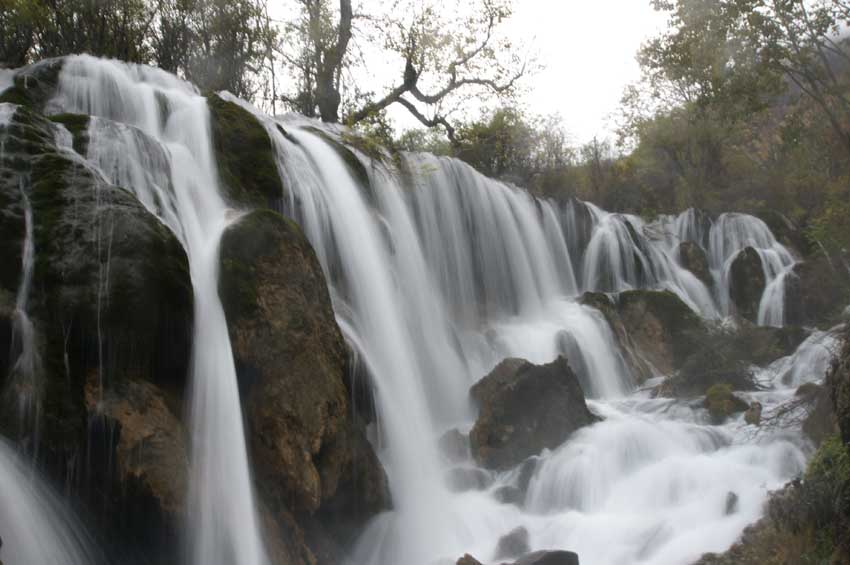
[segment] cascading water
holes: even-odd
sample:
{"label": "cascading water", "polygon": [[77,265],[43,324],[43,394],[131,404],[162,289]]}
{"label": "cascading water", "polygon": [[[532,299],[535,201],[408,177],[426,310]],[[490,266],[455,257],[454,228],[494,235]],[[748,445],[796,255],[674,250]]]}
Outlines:
{"label": "cascading water", "polygon": [[[706,551],[725,549],[758,514],[767,493],[803,468],[805,456],[794,434],[765,434],[754,441],[739,418],[720,426],[709,426],[705,411],[680,401],[650,398],[648,392],[634,392],[634,380],[603,315],[576,300],[582,292],[651,288],[671,290],[702,316],[715,319],[731,313],[728,270],[736,255],[748,245],[760,253],[767,283],[759,314],[759,323],[782,325],[783,280],[795,261],[760,220],[741,214],[725,214],[715,222],[693,210],[649,224],[634,216],[609,213],[577,200],[559,204],[534,198],[523,190],[488,179],[457,160],[417,154],[401,154],[397,159],[370,159],[340,142],[339,131],[299,120],[277,121],[224,93],[220,96],[249,108],[268,129],[286,190],[282,210],[300,223],[315,249],[329,282],[338,322],[372,381],[382,437],[380,456],[388,472],[395,508],[373,519],[352,549],[351,562],[357,565],[451,562],[467,551],[491,561],[499,537],[519,526],[527,528],[531,549],[564,548],[579,551],[583,563],[685,563]],[[159,70],[73,56],[63,66],[52,110],[91,114],[87,160],[112,182],[128,189],[178,237],[188,253],[195,294],[192,402],[191,556],[194,563],[260,564],[266,561],[253,499],[238,392],[226,324],[217,292],[218,245],[222,233],[234,218],[219,194],[206,102],[191,86]],[[581,430],[564,445],[540,455],[523,505],[502,504],[495,493],[520,481],[520,470],[489,474],[492,485],[481,491],[455,492],[446,479],[458,463],[444,459],[436,444],[443,431],[472,426],[474,411],[467,401],[469,386],[509,355],[545,363],[566,353],[602,422]],[[820,342],[810,341],[793,357],[768,368],[791,376],[763,378],[767,390],[751,394],[769,409],[790,396],[793,385],[818,375],[794,373],[795,368],[820,363]],[[715,284],[707,286],[679,263],[677,245],[688,239],[706,252]],[[8,475],[0,447],[0,481]],[[355,172],[347,151],[364,166]]]}
{"label": "cascading water", "polygon": [[82,56],[67,58],[60,74],[57,95],[50,105],[58,111],[86,113],[93,116],[88,133],[90,140],[87,158],[101,169],[109,180],[132,191],[142,203],[175,233],[187,251],[195,295],[195,307],[191,403],[192,475],[189,510],[190,554],[193,563],[259,565],[267,561],[261,537],[248,464],[238,387],[227,327],[217,289],[218,247],[222,233],[237,215],[229,210],[219,193],[218,175],[212,151],[207,103],[190,85],[163,71]]}
{"label": "cascading water", "polygon": [[[576,200],[561,207],[484,177],[459,161],[418,154],[402,154],[399,174],[393,165],[357,154],[365,168],[356,174],[339,152],[349,150],[333,146],[339,131],[292,119],[277,122],[225,93],[221,95],[253,111],[271,136],[287,192],[282,210],[298,221],[315,247],[329,281],[339,324],[371,376],[383,436],[381,456],[389,475],[396,508],[370,523],[352,551],[351,564],[371,564],[452,562],[465,551],[492,560],[498,537],[521,525],[529,531],[532,549],[565,547],[579,551],[584,563],[682,563],[731,544],[746,524],[758,518],[766,493],[800,470],[806,461],[800,447],[782,437],[766,436],[753,443],[738,419],[722,427],[709,426],[705,412],[678,401],[649,398],[648,393],[631,394],[633,381],[602,314],[575,301],[581,291],[655,287],[670,289],[708,318],[721,316],[721,306],[706,286],[678,264],[673,243],[645,235],[649,228],[637,217],[610,214]],[[518,471],[494,474],[492,486],[482,491],[453,492],[444,481],[452,466],[434,447],[436,438],[452,426],[469,429],[473,413],[460,400],[467,398],[467,388],[506,356],[520,356],[541,364],[561,353],[568,353],[595,408],[607,421],[585,429],[556,451],[542,454],[523,509],[497,501],[496,490],[518,481]],[[698,237],[700,246],[709,246],[708,231],[697,233],[692,211],[682,214],[683,236]],[[726,508],[731,495],[737,501],[734,511]],[[363,171],[369,176],[368,186],[361,185]]]}
{"label": "cascading water", "polygon": [[0,530],[3,539],[2,562],[12,565],[36,564],[53,565],[95,565],[101,562],[101,557],[93,548],[88,536],[81,528],[78,521],[64,506],[60,497],[53,493],[50,488],[40,482],[31,465],[21,460],[12,445],[0,438]]}

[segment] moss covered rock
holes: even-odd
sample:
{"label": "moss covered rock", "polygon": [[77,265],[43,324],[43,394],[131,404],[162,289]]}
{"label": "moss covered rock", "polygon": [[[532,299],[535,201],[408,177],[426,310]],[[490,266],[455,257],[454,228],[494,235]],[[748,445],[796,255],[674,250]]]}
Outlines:
{"label": "moss covered rock", "polygon": [[[88,422],[84,396],[85,383],[93,371],[103,390],[132,378],[157,383],[175,399],[182,393],[191,351],[192,291],[187,258],[176,238],[129,193],[106,182],[78,160],[55,148],[55,124],[28,108],[18,107],[9,126],[0,131],[5,152],[0,158],[0,214],[4,239],[0,258],[7,267],[1,282],[6,296],[21,280],[21,253],[25,233],[23,217],[27,201],[32,209],[35,255],[28,309],[35,326],[38,354],[41,360],[42,381],[40,455],[47,468],[64,481],[70,476],[73,482],[85,478],[71,471],[86,451]],[[5,431],[10,432],[12,413],[3,410]],[[8,351],[8,342],[0,345]]]}
{"label": "moss covered rock", "polygon": [[713,423],[718,424],[722,423],[730,416],[735,413],[746,411],[749,407],[747,402],[735,395],[731,386],[724,383],[720,383],[711,386],[706,392],[704,403],[704,407],[708,410],[710,417]]}
{"label": "moss covered rock", "polygon": [[64,63],[64,58],[56,58],[46,59],[19,69],[15,73],[14,82],[12,86],[0,94],[0,103],[6,102],[26,106],[39,112],[43,110],[50,99],[54,96],[58,82],[59,74]]}
{"label": "moss covered rock", "polygon": [[346,523],[361,522],[389,504],[386,478],[360,423],[354,417],[348,403],[349,392],[346,387],[347,351],[332,310],[329,295],[318,260],[298,226],[274,212],[264,210],[248,213],[225,232],[221,244],[220,292],[226,315],[243,396],[256,479],[262,497],[273,513],[313,516],[321,514],[325,523],[344,528]]}
{"label": "moss covered rock", "polygon": [[265,128],[254,115],[242,107],[215,94],[211,94],[207,98],[210,113],[213,147],[225,196],[235,205],[243,207],[272,207],[285,196],[271,140]]}

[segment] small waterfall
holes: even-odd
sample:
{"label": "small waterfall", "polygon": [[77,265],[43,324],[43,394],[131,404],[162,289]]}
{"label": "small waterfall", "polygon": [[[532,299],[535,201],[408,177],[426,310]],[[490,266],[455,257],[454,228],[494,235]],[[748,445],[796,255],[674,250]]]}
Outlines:
{"label": "small waterfall", "polygon": [[35,248],[33,236],[33,221],[32,208],[26,191],[24,178],[21,177],[20,184],[21,201],[24,209],[25,233],[22,251],[22,274],[16,298],[12,332],[11,348],[13,353],[17,352],[17,358],[13,354],[10,358],[14,359],[7,384],[6,396],[11,396],[18,409],[19,433],[22,438],[26,438],[34,458],[38,453],[40,420],[43,380],[41,360],[35,341],[36,333],[34,325],[28,314],[27,307],[32,281],[32,275],[35,258]]}
{"label": "small waterfall", "polygon": [[88,157],[112,182],[132,191],[142,203],[175,233],[187,251],[195,294],[195,326],[191,382],[192,478],[190,487],[189,530],[192,538],[188,552],[194,564],[258,565],[267,562],[254,501],[236,375],[225,317],[217,291],[219,239],[233,217],[219,193],[218,176],[212,150],[207,102],[189,85],[163,71],[76,55],[66,61],[61,72],[58,93],[50,105],[62,111],[91,114]]}
{"label": "small waterfall", "polygon": [[708,253],[709,263],[718,288],[718,298],[722,314],[727,315],[731,314],[733,309],[729,293],[731,266],[738,254],[747,247],[753,247],[760,257],[765,277],[766,287],[761,300],[758,313],[758,324],[780,326],[784,323],[784,280],[796,261],[790,251],[777,241],[766,224],[762,220],[746,214],[732,213],[723,213],[711,227]]}
{"label": "small waterfall", "polygon": [[66,509],[59,496],[40,480],[30,464],[21,460],[13,446],[0,438],[0,531],[3,543],[0,557],[6,565],[26,565],[33,564],[56,565],[94,565],[102,561],[102,556],[95,550],[89,537],[79,524],[79,520]]}

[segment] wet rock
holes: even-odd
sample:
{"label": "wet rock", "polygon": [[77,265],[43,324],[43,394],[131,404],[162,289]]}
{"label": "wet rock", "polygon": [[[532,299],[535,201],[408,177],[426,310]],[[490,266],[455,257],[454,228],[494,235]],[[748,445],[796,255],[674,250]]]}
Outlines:
{"label": "wet rock", "polygon": [[766,209],[754,214],[765,223],[779,243],[791,249],[796,250],[800,254],[808,254],[811,249],[811,244],[804,231],[793,221],[777,210],[771,209]]}
{"label": "wet rock", "polygon": [[705,329],[702,319],[677,296],[669,291],[636,290],[621,293],[617,300],[619,314],[627,330],[641,353],[662,373],[668,374],[680,366],[691,353],[699,348]]}
{"label": "wet rock", "polygon": [[845,444],[850,444],[850,329],[844,328],[844,342],[841,350],[832,363],[826,377],[826,385],[829,390],[833,406],[836,421],[838,425],[842,439]]}
{"label": "wet rock", "polygon": [[469,554],[466,554],[457,561],[456,565],[484,565]]}
{"label": "wet rock", "polygon": [[696,243],[692,241],[683,241],[679,245],[677,249],[678,258],[682,267],[688,270],[709,288],[713,285],[714,281],[710,270],[708,260],[704,250]]}
{"label": "wet rock", "polygon": [[231,202],[240,206],[267,206],[273,208],[275,203],[283,199],[284,191],[271,140],[265,128],[252,113],[233,102],[225,100],[217,94],[210,94],[207,99],[210,115],[211,132],[215,154],[224,193]]}
{"label": "wet rock", "polygon": [[739,499],[738,495],[734,492],[731,491],[727,493],[725,504],[725,508],[724,513],[728,516],[733,514],[738,511],[739,503]]}
{"label": "wet rock", "polygon": [[744,414],[745,422],[750,425],[759,426],[761,422],[762,408],[761,402],[756,401],[751,402],[749,407]]}
{"label": "wet rock", "polygon": [[524,503],[525,495],[524,493],[520,488],[516,486],[507,485],[507,486],[500,487],[494,491],[493,495],[496,500],[504,504],[512,504],[520,507]]}
{"label": "wet rock", "polygon": [[751,247],[747,247],[738,253],[731,265],[729,275],[729,287],[730,297],[739,315],[744,318],[753,322],[757,320],[761,298],[766,286],[766,280],[761,259],[757,251]]}
{"label": "wet rock", "polygon": [[145,550],[148,555],[158,555],[166,561],[180,550],[179,535],[183,523],[188,484],[189,464],[185,440],[186,432],[178,418],[173,414],[162,391],[150,383],[142,381],[127,381],[115,384],[103,392],[93,372],[86,385],[85,400],[89,418],[89,439],[88,462],[94,479],[91,484],[97,498],[106,502],[111,528],[120,528],[122,544]]}
{"label": "wet rock", "polygon": [[3,241],[0,258],[5,266],[0,286],[14,293],[20,280],[20,256],[24,232],[22,191],[28,195],[34,225],[35,263],[28,310],[34,324],[41,363],[42,418],[40,456],[47,471],[62,480],[81,476],[72,472],[85,451],[87,418],[83,388],[93,370],[105,389],[131,379],[154,383],[169,398],[181,398],[190,361],[193,314],[193,295],[187,257],[176,238],[128,192],[105,182],[103,178],[55,146],[56,125],[31,110],[19,106],[9,126],[0,135],[5,148],[0,166],[0,210]]}
{"label": "wet rock", "polygon": [[438,441],[438,446],[443,456],[449,461],[455,463],[461,462],[466,460],[470,457],[469,446],[469,437],[455,428],[443,434]]}
{"label": "wet rock", "polygon": [[515,561],[513,565],[579,565],[579,558],[577,554],[570,551],[555,550],[553,551],[540,551],[529,554]]}
{"label": "wet rock", "polygon": [[838,431],[835,419],[835,415],[828,387],[813,383],[805,383],[798,388],[795,394],[798,399],[804,399],[807,404],[806,408],[807,414],[802,424],[802,430],[817,447],[826,439]]}
{"label": "wet rock", "polygon": [[726,384],[715,384],[706,391],[706,397],[704,401],[704,406],[708,411],[713,423],[720,424],[724,422],[726,418],[737,412],[742,412],[748,409],[748,404],[744,400],[733,394],[732,387]]}
{"label": "wet rock", "polygon": [[18,70],[15,75],[13,85],[0,94],[0,103],[5,102],[27,106],[34,110],[41,111],[49,100],[54,96],[58,82],[59,74],[66,58],[58,57],[43,60],[29,65]]}
{"label": "wet rock", "polygon": [[495,554],[495,559],[499,559],[516,558],[530,551],[529,540],[529,533],[527,529],[520,526],[500,538],[498,542]]}
{"label": "wet rock", "polygon": [[823,327],[830,327],[840,319],[842,311],[850,301],[850,275],[844,267],[823,256],[817,256],[795,265],[791,273],[787,276],[785,284],[785,315],[787,324],[809,325]]}
{"label": "wet rock", "polygon": [[350,392],[346,387],[347,351],[332,311],[329,294],[317,258],[297,225],[272,211],[254,211],[226,230],[221,243],[221,268],[219,291],[224,307],[244,401],[248,435],[258,490],[274,514],[320,515],[323,526],[334,532],[347,532],[390,504],[386,476],[365,434],[365,427],[354,415],[349,404]]}
{"label": "wet rock", "polygon": [[545,448],[555,448],[564,442],[574,431],[598,420],[587,408],[581,387],[565,358],[560,357],[551,363],[538,366],[521,359],[506,359],[469,391],[481,411],[470,434],[470,445],[473,456],[479,463],[488,468],[506,469],[514,466]]}
{"label": "wet rock", "polygon": [[485,471],[481,469],[465,467],[458,467],[448,471],[445,478],[448,488],[455,492],[463,492],[473,490],[484,490],[490,486],[493,481],[491,476]]}

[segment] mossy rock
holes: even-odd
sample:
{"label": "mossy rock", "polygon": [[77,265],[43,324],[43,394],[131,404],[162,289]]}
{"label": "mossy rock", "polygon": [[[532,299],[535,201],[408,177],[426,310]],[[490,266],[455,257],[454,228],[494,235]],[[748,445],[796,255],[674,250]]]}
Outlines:
{"label": "mossy rock", "polygon": [[78,153],[84,157],[87,153],[89,139],[88,134],[88,128],[90,120],[89,115],[66,113],[49,116],[52,121],[61,124],[68,129],[72,136],[73,140],[73,149]]}
{"label": "mossy rock", "polygon": [[44,374],[41,457],[56,475],[64,477],[69,465],[82,456],[86,442],[87,419],[83,404],[83,386],[93,371],[104,388],[130,377],[155,381],[178,398],[184,386],[190,357],[193,308],[192,289],[187,257],[175,236],[145,209],[128,191],[110,185],[79,161],[58,150],[54,143],[55,124],[29,109],[19,107],[10,126],[2,132],[6,150],[0,168],[0,197],[3,231],[8,230],[14,243],[4,254],[12,253],[13,276],[2,284],[16,288],[20,278],[20,249],[24,234],[23,193],[27,194],[32,207],[35,260],[28,311],[35,325]]}
{"label": "mossy rock", "polygon": [[792,274],[787,275],[785,289],[785,315],[787,323],[816,326],[827,329],[840,322],[845,308],[850,302],[850,275],[844,267],[824,256],[814,256],[793,266]]}
{"label": "mossy rock", "polygon": [[207,98],[210,113],[212,138],[214,151],[224,192],[229,201],[238,207],[272,207],[284,197],[284,189],[278,169],[272,142],[265,128],[254,115],[237,104],[226,100],[215,94],[210,94]]}
{"label": "mossy rock", "polygon": [[60,72],[64,63],[64,58],[51,58],[29,65],[18,70],[15,74],[13,85],[0,95],[0,103],[5,102],[26,106],[38,111],[43,110],[48,101],[54,96],[58,82]]}
{"label": "mossy rock", "polygon": [[331,509],[335,522],[355,521],[361,527],[364,520],[389,505],[386,477],[349,405],[351,391],[346,388],[347,350],[334,315],[327,286],[318,259],[297,224],[270,210],[256,210],[243,216],[226,230],[221,240],[219,291],[227,320],[247,419],[247,432],[259,492],[279,522],[290,512],[311,515]]}
{"label": "mossy rock", "polygon": [[735,395],[730,385],[724,383],[720,383],[712,386],[707,390],[704,405],[708,411],[713,423],[717,424],[721,424],[730,416],[735,413],[747,411],[748,406],[747,402]]}

